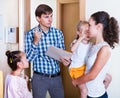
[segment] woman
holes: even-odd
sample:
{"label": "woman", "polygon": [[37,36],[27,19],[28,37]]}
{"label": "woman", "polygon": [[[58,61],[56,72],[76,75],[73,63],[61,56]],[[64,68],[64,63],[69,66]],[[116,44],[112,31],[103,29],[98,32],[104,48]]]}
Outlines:
{"label": "woman", "polygon": [[[119,41],[119,28],[117,20],[113,17],[110,17],[108,13],[103,11],[99,11],[101,12],[97,12],[93,14],[92,14],[89,20],[90,27],[89,30],[89,35],[90,39],[94,39],[94,44],[91,48],[90,51],[87,56],[86,61],[86,66],[87,64],[86,70],[86,74],[81,77],[77,78],[78,79],[73,80],[73,85],[77,86],[78,85],[85,83],[86,83],[88,90],[88,97],[86,98],[108,98],[108,96],[105,87],[103,83],[103,81],[105,78],[105,76],[110,66],[111,52],[111,48],[114,48],[115,46]],[[65,57],[66,58],[61,59],[64,65],[68,65],[70,62],[69,58]]]}
{"label": "woman", "polygon": [[119,41],[119,30],[118,23],[114,17],[110,17],[108,13],[103,11],[99,11],[91,15],[90,19],[89,20],[89,24],[90,26],[89,31],[89,35],[90,39],[94,39],[94,43],[89,52],[86,59],[86,66],[87,64],[86,70],[86,74],[81,77],[74,80],[73,81],[73,85],[77,86],[78,85],[85,83],[86,83],[88,90],[88,94],[87,98],[108,98],[108,96],[105,87],[103,83],[103,81],[105,78],[107,72],[110,66],[111,54],[111,48],[114,48],[115,46]]}

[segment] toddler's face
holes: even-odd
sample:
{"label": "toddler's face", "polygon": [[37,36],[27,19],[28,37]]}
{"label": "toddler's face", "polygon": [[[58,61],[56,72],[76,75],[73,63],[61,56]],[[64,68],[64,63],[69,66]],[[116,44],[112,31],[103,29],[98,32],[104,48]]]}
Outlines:
{"label": "toddler's face", "polygon": [[85,35],[85,39],[88,39],[89,41],[89,35],[88,37],[89,31],[89,24],[85,24],[81,26],[80,31],[77,31],[77,35],[82,35],[80,34]]}

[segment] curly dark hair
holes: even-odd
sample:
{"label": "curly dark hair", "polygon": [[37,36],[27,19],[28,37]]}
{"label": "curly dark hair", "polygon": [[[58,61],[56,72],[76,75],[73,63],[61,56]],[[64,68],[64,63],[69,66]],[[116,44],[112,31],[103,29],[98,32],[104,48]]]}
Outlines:
{"label": "curly dark hair", "polygon": [[109,44],[111,48],[114,48],[117,43],[118,45],[119,41],[119,27],[118,22],[114,17],[110,17],[108,13],[104,11],[99,11],[95,13],[90,16],[95,20],[96,24],[101,23],[103,26],[103,37],[105,41]]}

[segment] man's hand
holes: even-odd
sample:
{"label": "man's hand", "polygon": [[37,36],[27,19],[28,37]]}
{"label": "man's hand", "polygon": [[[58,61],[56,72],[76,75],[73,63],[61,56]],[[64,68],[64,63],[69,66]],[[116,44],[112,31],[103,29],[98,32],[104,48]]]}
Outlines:
{"label": "man's hand", "polygon": [[33,43],[36,45],[38,45],[40,39],[42,35],[42,32],[40,32],[37,30],[37,26],[35,29],[34,35],[34,39]]}
{"label": "man's hand", "polygon": [[66,66],[70,66],[69,65],[71,62],[70,58],[66,57],[62,57],[61,59],[60,57],[60,61]]}

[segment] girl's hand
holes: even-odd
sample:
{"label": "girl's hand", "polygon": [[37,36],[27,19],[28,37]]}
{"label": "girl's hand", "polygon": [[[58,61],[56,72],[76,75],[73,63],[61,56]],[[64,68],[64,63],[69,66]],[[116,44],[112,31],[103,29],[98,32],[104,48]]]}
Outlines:
{"label": "girl's hand", "polygon": [[77,40],[83,40],[86,36],[84,31],[80,33],[78,33],[79,39]]}
{"label": "girl's hand", "polygon": [[27,83],[29,81],[29,77],[26,75],[25,74],[24,78],[26,81]]}

